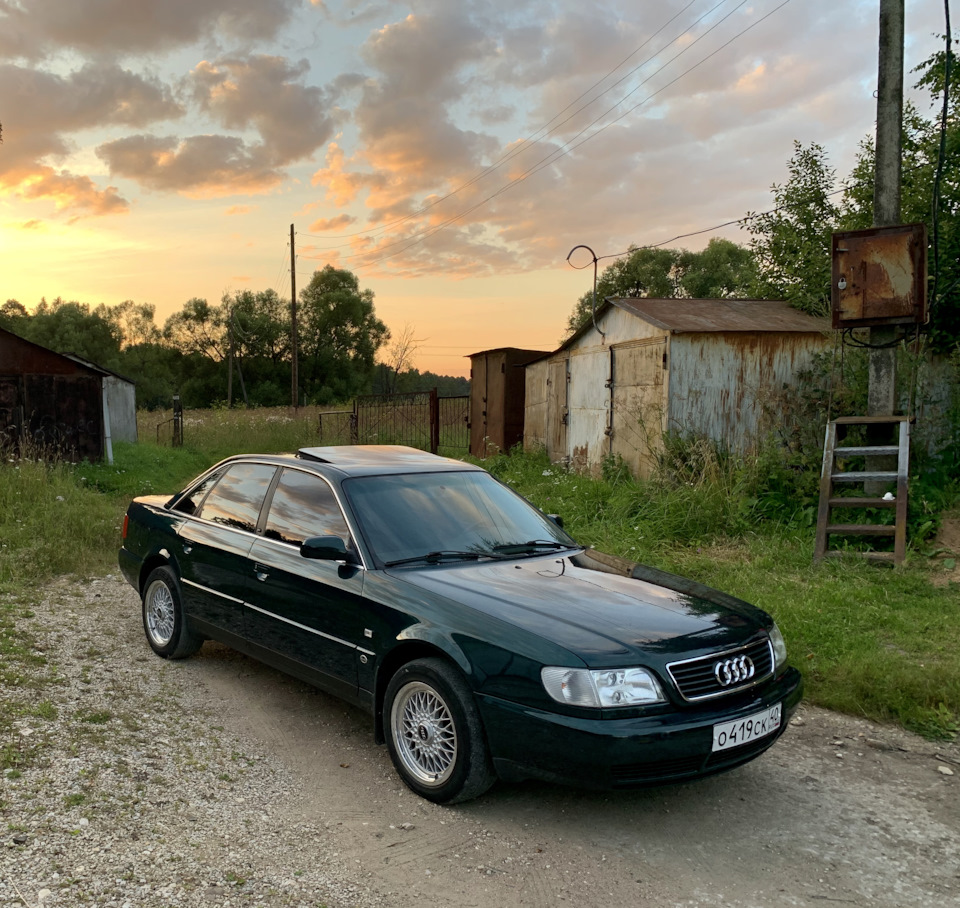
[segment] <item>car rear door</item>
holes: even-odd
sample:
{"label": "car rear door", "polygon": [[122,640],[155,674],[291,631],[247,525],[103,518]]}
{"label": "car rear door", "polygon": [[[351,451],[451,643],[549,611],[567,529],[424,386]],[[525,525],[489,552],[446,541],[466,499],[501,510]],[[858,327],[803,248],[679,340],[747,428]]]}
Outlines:
{"label": "car rear door", "polygon": [[248,595],[248,632],[256,643],[293,662],[324,687],[349,699],[356,695],[358,684],[358,661],[364,654],[364,608],[362,595],[364,571],[359,565],[307,559],[300,555],[300,544],[309,537],[331,535],[341,537],[351,553],[356,551],[346,519],[330,485],[318,475],[294,468],[283,469],[261,523],[262,533],[250,550],[251,576]]}
{"label": "car rear door", "polygon": [[192,518],[185,520],[179,531],[180,552],[176,556],[181,569],[182,592],[187,613],[210,627],[240,636],[245,636],[244,598],[252,569],[248,556],[254,541],[261,508],[276,472],[276,467],[268,464],[243,462],[230,465],[204,499]]}

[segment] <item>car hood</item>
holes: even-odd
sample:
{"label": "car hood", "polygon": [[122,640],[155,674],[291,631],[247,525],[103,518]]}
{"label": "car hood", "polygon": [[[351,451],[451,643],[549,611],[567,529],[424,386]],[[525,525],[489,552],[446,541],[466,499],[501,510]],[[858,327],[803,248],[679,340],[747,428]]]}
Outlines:
{"label": "car hood", "polygon": [[[710,650],[739,643],[753,636],[764,624],[764,612],[718,592],[713,600],[713,590],[655,571],[660,578],[673,578],[680,590],[612,570],[589,557],[577,556],[560,558],[551,555],[499,562],[440,565],[394,570],[392,575],[428,593],[451,600],[556,643],[582,658],[587,664],[602,665],[609,659],[620,661],[627,657],[660,654],[667,658],[678,653],[695,656],[697,649]],[[683,589],[684,585],[696,588],[696,594]]]}

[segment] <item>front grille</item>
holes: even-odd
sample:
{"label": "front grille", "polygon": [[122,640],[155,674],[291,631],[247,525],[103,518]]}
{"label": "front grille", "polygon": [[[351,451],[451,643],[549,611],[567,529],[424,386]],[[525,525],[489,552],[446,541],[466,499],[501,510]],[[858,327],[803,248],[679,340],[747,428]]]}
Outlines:
{"label": "front grille", "polygon": [[[690,702],[706,700],[746,690],[768,678],[773,674],[773,656],[772,647],[768,637],[765,635],[742,647],[686,661],[671,663],[667,667],[673,681],[683,698]],[[737,659],[742,656],[748,657],[753,666],[753,674],[742,682],[732,682],[725,687],[717,678],[717,665],[727,660]]]}
{"label": "front grille", "polygon": [[641,763],[615,765],[611,769],[612,782],[615,787],[627,787],[653,781],[666,780],[695,775],[702,770],[705,758],[703,754]]}

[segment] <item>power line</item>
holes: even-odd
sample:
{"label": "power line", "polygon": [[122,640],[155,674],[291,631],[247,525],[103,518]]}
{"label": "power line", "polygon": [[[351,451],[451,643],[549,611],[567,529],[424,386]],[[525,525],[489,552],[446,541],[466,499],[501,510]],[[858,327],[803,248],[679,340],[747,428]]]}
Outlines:
{"label": "power line", "polygon": [[277,275],[273,284],[273,290],[279,297],[280,293],[280,283],[288,269],[287,268],[287,254],[285,251],[282,257],[280,266]]}
{"label": "power line", "polygon": [[[744,225],[756,218],[780,212],[789,206],[781,205],[762,212],[748,214],[741,218],[726,221],[720,224],[710,227],[675,236],[670,239],[637,247],[618,253],[598,256],[597,261],[612,258],[621,258],[640,249],[654,249],[669,245],[679,240],[708,233],[714,232],[725,227],[737,224]],[[848,187],[844,186],[825,194],[825,197],[830,197],[846,191]],[[586,266],[571,266],[578,270],[583,270],[593,264],[592,260]]]}
{"label": "power line", "polygon": [[[551,130],[551,124],[615,73],[628,61],[650,43],[670,25],[698,1],[691,0],[688,4],[680,10],[630,54],[533,133],[472,177],[446,194],[434,200],[416,211],[383,225],[347,234],[329,235],[301,234],[318,239],[342,239],[377,234],[423,214],[477,182],[517,156],[530,145],[541,140],[537,137],[546,130],[544,138],[612,90],[655,58],[655,54],[636,66],[620,79],[580,107]],[[659,53],[729,0],[721,0],[660,49]],[[327,248],[327,250],[343,248],[349,244]]]}
{"label": "power line", "polygon": [[[565,155],[593,137],[589,136],[576,146],[570,147],[570,143],[578,138],[592,126],[620,105],[623,101],[673,62],[680,56],[693,47],[750,0],[740,0],[738,5],[677,54],[652,73],[630,92],[580,131],[570,140],[551,152],[526,171],[503,186],[498,190],[459,214],[454,216],[439,224],[424,229],[412,235],[385,245],[378,252],[403,243],[409,243],[397,252],[378,258],[371,262],[362,263],[357,267],[368,267],[402,252],[471,213],[514,186]],[[361,253],[345,256],[343,258],[361,258],[375,253]],[[655,92],[639,103],[644,103],[659,92]],[[618,120],[636,108],[639,104],[624,113]],[[688,70],[677,78],[682,78]],[[599,134],[602,129],[593,134]]]}
{"label": "power line", "polygon": [[[622,103],[615,105],[582,130],[576,136],[523,173],[509,182],[498,190],[459,214],[451,217],[437,225],[414,234],[412,240],[408,237],[388,244],[377,252],[405,243],[401,249],[378,257],[371,261],[358,263],[357,268],[370,267],[395,256],[421,243],[441,230],[463,218],[556,161],[580,147],[680,80],[788,4],[792,0],[784,0],[778,6],[742,30],[702,59],[670,81],[576,144],[571,144],[592,126]],[[697,43],[741,8],[748,0],[742,1],[703,34],[668,61],[641,84],[645,83]],[[377,254],[370,252],[344,256],[345,260]]]}

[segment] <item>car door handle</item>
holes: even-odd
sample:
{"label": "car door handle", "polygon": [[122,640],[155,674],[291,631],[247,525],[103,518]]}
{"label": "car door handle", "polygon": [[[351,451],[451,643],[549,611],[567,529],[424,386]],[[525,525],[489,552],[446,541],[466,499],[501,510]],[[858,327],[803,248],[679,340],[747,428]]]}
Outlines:
{"label": "car door handle", "polygon": [[191,552],[193,547],[189,544],[184,544],[183,547],[183,553],[189,555]]}
{"label": "car door handle", "polygon": [[266,567],[256,563],[255,568],[255,575],[258,580],[262,582],[266,581],[268,579],[269,573]]}

